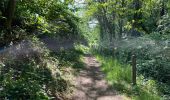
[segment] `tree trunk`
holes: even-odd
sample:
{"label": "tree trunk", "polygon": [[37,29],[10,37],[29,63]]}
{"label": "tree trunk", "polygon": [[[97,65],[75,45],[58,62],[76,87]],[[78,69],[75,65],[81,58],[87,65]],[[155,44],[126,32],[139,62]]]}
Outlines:
{"label": "tree trunk", "polygon": [[142,18],[142,13],[139,11],[142,7],[142,2],[139,0],[135,0],[133,1],[134,5],[134,8],[135,12],[133,16],[134,23],[133,23],[131,32],[131,36],[136,36],[134,37],[138,36],[142,35],[141,34],[138,29],[142,28],[143,30],[142,25],[144,23],[141,22]]}
{"label": "tree trunk", "polygon": [[160,14],[160,16],[164,16],[166,11],[165,8],[165,1],[163,0],[162,3]]}
{"label": "tree trunk", "polygon": [[7,18],[5,23],[5,27],[8,29],[11,29],[12,21],[12,20],[14,16],[16,5],[16,0],[9,0],[8,3],[8,5],[6,11],[6,18]]}
{"label": "tree trunk", "polygon": [[[120,17],[119,22],[119,28],[120,26],[119,31],[119,39],[121,39],[123,34],[123,21],[124,17],[119,14],[119,19]],[[122,8],[125,7],[125,0],[122,0],[121,5]],[[124,9],[123,12],[124,13],[125,13]]]}

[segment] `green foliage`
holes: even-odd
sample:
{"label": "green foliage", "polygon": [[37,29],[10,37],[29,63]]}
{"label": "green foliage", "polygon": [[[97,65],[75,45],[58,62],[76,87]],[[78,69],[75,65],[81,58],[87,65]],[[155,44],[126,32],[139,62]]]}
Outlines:
{"label": "green foliage", "polygon": [[[89,27],[91,26],[85,22],[88,22],[89,20],[89,18],[87,17],[83,17],[83,20],[79,23],[79,27],[83,36],[87,41],[87,44],[84,44],[84,45],[92,47],[91,46],[97,45],[97,44],[99,41],[99,36],[100,32],[99,34],[100,30],[99,32],[99,26],[97,24],[93,26]],[[84,52],[90,51],[88,50],[84,50]],[[87,49],[86,47],[82,47],[82,48],[86,48]]]}
{"label": "green foliage", "polygon": [[20,41],[26,38],[27,33],[26,33],[25,29],[23,29],[19,27],[17,27],[13,28],[14,29],[10,32],[7,30],[0,30],[0,41],[1,39],[0,43],[0,47],[7,46],[8,45],[13,41],[15,43]]}
{"label": "green foliage", "polygon": [[[113,83],[113,86],[119,90],[124,91],[129,94],[135,94],[136,91],[138,96],[134,96],[134,99],[141,100],[160,100],[160,94],[165,99],[169,97],[169,86],[170,86],[169,82],[170,68],[169,63],[170,59],[169,54],[169,41],[170,37],[169,32],[169,12],[169,8],[170,4],[168,0],[109,0],[105,1],[97,0],[96,1],[90,0],[86,0],[87,4],[88,4],[87,9],[85,15],[87,15],[85,18],[87,19],[85,23],[89,23],[93,20],[97,20],[97,27],[94,28],[88,29],[93,31],[85,31],[87,33],[86,37],[91,41],[96,39],[96,42],[90,42],[90,45],[93,50],[91,50],[99,53],[98,57],[102,64],[102,69],[106,74],[106,78]],[[131,91],[126,84],[126,83],[130,82],[130,77],[127,76],[130,74],[130,69],[131,57],[134,53],[137,57],[137,68],[138,82],[139,86],[135,88],[135,92]],[[87,30],[89,24],[86,27],[84,24],[84,30]],[[114,83],[118,80],[122,82]],[[148,33],[150,35],[142,34],[144,33]],[[96,28],[99,31],[94,31]],[[99,33],[96,35],[95,33]]]}
{"label": "green foliage", "polygon": [[74,13],[73,15],[72,9],[68,7],[68,5],[71,6],[73,5],[71,1],[65,1],[65,3],[61,3],[60,1],[52,0],[28,0],[30,1],[25,0],[21,0],[17,1],[16,9],[12,22],[12,28],[11,30],[7,30],[4,25],[5,25],[6,20],[5,16],[6,14],[5,12],[7,7],[8,1],[6,0],[1,0],[0,3],[4,6],[0,7],[0,36],[2,42],[1,44],[2,46],[7,45],[12,41],[14,42],[19,41],[26,38],[28,36],[33,35],[40,36],[45,35],[59,37],[64,37],[77,36],[77,38],[80,34],[79,33],[78,23],[79,19]]}
{"label": "green foliage", "polygon": [[[6,99],[4,98],[11,99],[30,99],[32,100],[36,98],[38,100],[42,99],[46,99],[47,100],[48,98],[47,94],[45,94],[45,90],[43,89],[42,88],[43,85],[39,83],[42,83],[44,79],[41,74],[37,74],[36,70],[39,70],[35,67],[37,66],[32,62],[26,63],[14,62],[5,65],[4,68],[1,68],[3,75],[1,73],[1,86],[2,90],[0,92],[1,92],[0,97],[2,99]],[[16,66],[14,67],[12,69],[12,66]],[[39,78],[43,80],[38,80]],[[40,78],[41,76],[42,78]]]}
{"label": "green foliage", "polygon": [[137,86],[132,86],[131,83],[131,67],[130,65],[126,65],[126,66],[121,63],[117,60],[115,58],[106,56],[107,55],[102,55],[97,53],[97,55],[95,52],[97,58],[102,64],[102,69],[106,75],[106,78],[111,85],[112,85],[114,89],[118,89],[117,90],[130,96],[132,100],[159,100],[162,98],[159,95],[159,87],[157,85],[156,81],[152,80],[144,80],[146,79],[142,76],[137,77]]}
{"label": "green foliage", "polygon": [[[79,18],[73,13],[74,9],[74,2],[71,0],[66,0],[62,1],[58,0],[16,0],[16,8],[15,13],[12,19],[11,29],[7,29],[5,26],[7,18],[4,16],[8,15],[7,11],[8,7],[8,0],[0,0],[0,43],[0,47],[2,51],[7,51],[7,53],[3,60],[1,59],[3,64],[0,68],[0,99],[12,99],[16,100],[23,99],[37,100],[62,99],[66,99],[67,95],[69,95],[71,91],[71,82],[72,68],[79,68],[83,66],[82,62],[79,58],[82,53],[83,52],[75,50],[67,51],[62,51],[57,54],[52,54],[45,46],[37,37],[42,38],[45,36],[50,36],[60,38],[66,38],[79,37],[80,33],[78,25]],[[12,56],[8,51],[14,52]],[[16,46],[16,52],[13,50]],[[23,47],[28,44],[28,47]],[[62,67],[67,66],[69,67]]]}
{"label": "green foliage", "polygon": [[59,62],[59,66],[65,66],[69,67],[70,66],[74,68],[75,70],[79,70],[84,67],[84,65],[80,58],[82,57],[83,53],[81,50],[77,49],[72,49],[68,51],[66,50],[61,50],[60,52],[56,53],[52,53],[52,55],[56,56],[58,58]]}
{"label": "green foliage", "polygon": [[168,14],[161,17],[163,18],[159,20],[158,25],[158,29],[157,27],[158,32],[159,32],[163,34],[169,34],[170,32],[170,18]]}
{"label": "green foliage", "polygon": [[[164,31],[163,33],[169,29],[167,24],[169,23],[168,18],[169,8],[169,2],[166,0],[121,0],[117,1],[117,0],[112,1],[112,0],[105,1],[95,0],[97,1],[87,0],[86,1],[88,4],[87,8],[88,8],[85,14],[85,15],[91,19],[97,19],[99,23],[100,28],[100,35],[101,41],[105,41],[105,37],[112,42],[116,39],[121,39],[125,36],[139,36],[144,34],[142,33],[146,33],[148,34],[153,32],[159,27],[158,29]],[[158,24],[158,23],[162,23],[162,24]],[[166,22],[164,21],[167,20]]]}
{"label": "green foliage", "polygon": [[[102,63],[102,68],[111,84],[114,84],[115,88],[128,94],[133,96],[135,100],[158,100],[161,98],[157,95],[164,95],[168,98],[170,94],[170,81],[169,77],[170,63],[169,48],[164,41],[170,39],[170,20],[169,13],[170,1],[166,0],[109,0],[105,1],[99,0],[84,0],[85,6],[79,8],[87,8],[80,11],[80,16],[82,12],[83,20],[79,23],[80,19],[75,14],[78,10],[75,6],[74,0],[16,0],[17,4],[15,13],[12,19],[12,28],[7,30],[6,22],[8,19],[8,6],[9,0],[0,0],[0,47],[4,50],[5,46],[19,43],[23,40],[29,39],[32,43],[28,48],[33,53],[30,55],[20,55],[14,59],[14,57],[9,54],[5,61],[2,60],[2,64],[0,64],[0,99],[25,99],[38,100],[59,99],[59,97],[68,91],[70,86],[70,81],[65,75],[69,66],[78,70],[84,66],[80,58],[83,52],[87,53],[91,52],[86,46],[77,46],[76,49],[66,51],[62,50],[57,53],[52,53],[41,43],[37,37],[43,38],[45,36],[49,36],[68,39],[67,38],[77,37],[80,38],[79,36],[85,37],[88,41],[89,46],[99,50],[99,54],[103,53],[104,55],[100,56],[100,55],[97,56]],[[138,81],[139,86],[131,88],[130,81],[131,83],[131,69],[129,64],[131,60],[131,55],[135,53],[137,57]],[[132,36],[136,37],[142,35],[142,33],[151,33],[150,35],[134,39],[127,36]],[[93,22],[95,20],[95,27],[90,27],[89,22]],[[148,38],[152,44],[147,44]],[[120,46],[115,43],[123,42]],[[31,41],[29,37],[32,37]],[[140,41],[144,38],[144,41]]]}
{"label": "green foliage", "polygon": [[[74,15],[72,13],[67,6],[68,5],[64,5],[58,1],[48,0],[33,0],[29,1],[20,1],[18,4],[16,14],[16,20],[20,20],[20,21],[24,22],[23,24],[27,30],[30,32],[34,32],[35,29],[40,31],[40,35],[41,34],[45,33],[53,35],[65,36],[71,34],[77,34],[78,30],[76,24],[78,20],[78,18]],[[25,23],[25,26],[24,24]]]}
{"label": "green foliage", "polygon": [[102,70],[107,74],[106,78],[109,80],[114,81],[118,81],[116,82],[122,81],[122,80],[127,82],[130,83],[131,81],[131,69],[129,65],[127,66],[121,64],[115,59],[111,57],[107,57],[97,56],[97,57],[99,60],[100,61],[103,63],[102,66]]}
{"label": "green foliage", "polygon": [[[155,34],[155,33],[145,37],[136,38],[128,40],[122,40],[125,42],[117,42],[119,46],[115,49],[116,48],[103,48],[103,44],[101,47],[102,48],[99,52],[99,54],[104,54],[105,58],[103,57],[102,58],[101,62],[105,62],[103,66],[104,66],[105,69],[109,69],[105,71],[108,75],[108,79],[112,81],[120,79],[124,81],[130,82],[131,81],[126,81],[131,78],[126,73],[130,73],[130,70],[127,69],[123,70],[122,65],[127,64],[131,64],[131,57],[134,53],[137,57],[137,74],[138,76],[142,75],[143,79],[139,79],[139,80],[138,84],[142,86],[138,87],[143,89],[138,92],[142,95],[136,100],[141,100],[145,98],[148,96],[152,98],[156,96],[149,94],[151,93],[158,95],[161,95],[163,98],[164,94],[168,99],[169,91],[169,74],[170,67],[169,60],[169,47],[166,46],[168,45],[166,42],[167,36],[163,36],[159,33]],[[146,92],[148,95],[143,96]],[[110,57],[109,59],[105,59],[108,57]],[[123,78],[124,74],[126,78]],[[120,63],[118,65],[117,61],[118,62]],[[124,70],[123,71],[123,72],[120,71]],[[130,42],[131,44],[128,43]]]}
{"label": "green foliage", "polygon": [[35,37],[33,37],[31,45],[30,50],[33,49],[33,51],[29,51],[30,53],[25,56],[18,56],[15,59],[11,57],[6,60],[2,62],[0,69],[0,98],[3,99],[12,99],[16,100],[21,99],[40,100],[44,100],[64,98],[66,97],[66,91],[69,95],[69,91],[71,86],[70,80],[67,75],[69,75],[64,71],[62,66],[59,66],[59,62],[55,57],[50,55],[49,50],[47,50],[43,43],[42,43]]}

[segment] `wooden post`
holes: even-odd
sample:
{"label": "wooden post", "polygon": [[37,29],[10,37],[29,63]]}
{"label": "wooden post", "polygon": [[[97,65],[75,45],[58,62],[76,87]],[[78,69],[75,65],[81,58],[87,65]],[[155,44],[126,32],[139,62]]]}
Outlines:
{"label": "wooden post", "polygon": [[135,85],[136,85],[136,56],[134,55],[132,55],[132,84]]}

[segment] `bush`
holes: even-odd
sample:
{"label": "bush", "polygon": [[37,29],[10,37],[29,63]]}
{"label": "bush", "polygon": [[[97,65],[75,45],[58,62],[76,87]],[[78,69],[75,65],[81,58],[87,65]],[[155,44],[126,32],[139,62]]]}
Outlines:
{"label": "bush", "polygon": [[[156,88],[160,90],[158,91],[164,94],[169,95],[170,95],[170,91],[168,91],[170,84],[170,61],[170,50],[166,42],[167,38],[159,34],[152,34],[144,37],[134,38],[128,38],[128,39],[117,42],[117,47],[111,48],[102,48],[102,50],[97,52],[104,54],[107,57],[111,55],[112,55],[112,57],[117,59],[121,64],[131,64],[131,57],[134,53],[136,55],[137,59],[137,72],[138,76],[143,75],[145,79],[146,80],[150,80],[150,79],[155,81],[157,85]],[[106,66],[110,66],[112,65],[108,65]],[[117,68],[114,69],[117,70]],[[120,72],[118,71],[117,71],[115,72]]]}
{"label": "bush", "polygon": [[[9,58],[6,59],[8,60],[3,60],[1,65],[0,68],[0,99],[14,99],[18,100],[21,99],[40,100],[57,99],[61,98],[59,97],[64,97],[64,93],[67,92],[70,84],[69,80],[66,79],[65,76],[62,71],[58,67],[58,63],[59,64],[57,59],[51,56],[49,52],[38,39],[34,38],[33,40],[29,40],[33,42],[25,42],[30,44],[26,45],[19,45],[22,47],[18,49],[14,49],[15,53],[11,53],[11,49],[7,50],[10,52],[6,52],[6,55],[9,53],[18,55],[12,56],[4,56]],[[22,53],[21,54],[17,54],[18,53]],[[19,52],[22,51],[23,49],[23,52]],[[28,49],[29,52],[27,52]],[[26,49],[27,46],[27,50]]]}

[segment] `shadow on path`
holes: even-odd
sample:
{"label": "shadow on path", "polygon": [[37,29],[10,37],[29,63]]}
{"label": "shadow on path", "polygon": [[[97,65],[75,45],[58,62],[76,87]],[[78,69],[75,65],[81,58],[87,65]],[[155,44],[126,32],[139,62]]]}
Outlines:
{"label": "shadow on path", "polygon": [[90,55],[85,55],[84,59],[85,67],[84,69],[80,71],[79,75],[74,79],[75,83],[75,89],[73,93],[72,99],[70,100],[127,100],[127,98],[118,94],[114,89],[109,86],[104,78],[105,77],[101,70],[100,69],[100,64],[101,63],[97,62],[96,58]]}

